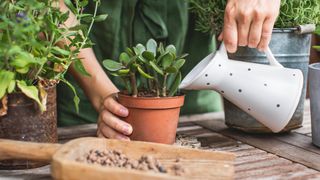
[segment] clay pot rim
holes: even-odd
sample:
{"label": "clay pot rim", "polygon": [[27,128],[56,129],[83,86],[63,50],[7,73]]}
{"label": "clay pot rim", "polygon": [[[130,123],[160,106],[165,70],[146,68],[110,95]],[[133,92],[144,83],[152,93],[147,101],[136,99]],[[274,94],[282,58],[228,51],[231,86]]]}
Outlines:
{"label": "clay pot rim", "polygon": [[185,95],[183,94],[178,96],[168,97],[134,97],[126,95],[120,92],[118,94],[118,99],[120,103],[126,107],[132,108],[143,109],[165,109],[180,108],[182,105],[183,107]]}

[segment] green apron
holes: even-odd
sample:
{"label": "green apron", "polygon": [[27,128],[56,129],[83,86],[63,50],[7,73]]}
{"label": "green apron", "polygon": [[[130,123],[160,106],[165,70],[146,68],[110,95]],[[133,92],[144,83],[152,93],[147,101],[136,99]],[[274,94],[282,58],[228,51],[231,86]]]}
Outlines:
{"label": "green apron", "polygon": [[[149,38],[153,38],[166,44],[172,44],[176,46],[179,54],[184,53],[189,53],[186,63],[182,70],[183,77],[204,57],[214,50],[214,40],[212,36],[195,31],[194,17],[188,13],[188,3],[184,0],[103,0],[101,6],[99,7],[98,14],[102,14],[106,13],[109,15],[106,21],[95,24],[92,33],[91,38],[95,45],[93,48],[97,57],[100,62],[105,58],[117,59],[119,55],[126,47],[130,47],[140,43],[146,43]],[[64,126],[96,122],[98,115],[81,89],[70,75],[67,75],[67,79],[75,86],[81,100],[79,108],[79,113],[76,112],[72,102],[73,95],[66,85],[60,83],[58,87],[58,126]],[[191,114],[218,111],[222,110],[220,95],[212,91],[189,91],[186,95],[185,104],[182,109],[180,114]],[[121,85],[117,83],[117,78],[110,77],[117,86],[121,89]],[[89,7],[85,10],[92,12],[94,5],[89,3]]]}

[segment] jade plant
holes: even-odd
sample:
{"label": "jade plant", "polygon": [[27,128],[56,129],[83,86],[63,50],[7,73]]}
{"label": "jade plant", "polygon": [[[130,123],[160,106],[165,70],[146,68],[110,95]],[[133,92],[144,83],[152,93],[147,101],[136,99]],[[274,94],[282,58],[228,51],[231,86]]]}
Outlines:
{"label": "jade plant", "polygon": [[[305,24],[320,24],[320,0],[281,0],[280,13],[278,18],[275,24],[275,28],[289,28]],[[186,0],[190,2],[190,9],[197,17],[196,25],[196,29],[203,32],[210,32],[214,34],[221,32],[223,24],[224,17],[224,13],[227,2],[227,0]]]}
{"label": "jade plant", "polygon": [[72,62],[76,70],[84,75],[90,76],[86,71],[78,55],[81,49],[89,47],[93,44],[88,37],[94,22],[101,21],[108,17],[105,15],[97,15],[97,8],[100,4],[100,0],[94,0],[95,6],[95,11],[91,14],[84,13],[84,7],[88,4],[88,0],[64,0],[65,4],[75,16],[78,23],[71,27],[65,27],[64,22],[69,18],[69,11],[63,14],[59,8],[59,0],[49,0],[45,1],[37,0],[21,0],[17,1],[13,0],[9,1],[0,1],[0,101],[2,98],[2,106],[5,106],[7,95],[16,92],[21,92],[30,98],[37,102],[43,112],[46,108],[46,87],[53,86],[61,81],[69,85],[75,94],[74,102],[78,108],[79,99],[74,88],[64,77],[64,76]]}
{"label": "jade plant", "polygon": [[111,75],[119,77],[122,79],[126,88],[126,93],[134,97],[141,96],[168,97],[177,95],[178,87],[181,81],[181,75],[180,68],[184,65],[187,54],[178,55],[175,46],[169,45],[165,47],[162,43],[157,44],[155,40],[151,39],[145,44],[147,45],[138,44],[134,47],[128,48],[123,52],[120,55],[118,60],[107,59],[103,61],[103,65]]}

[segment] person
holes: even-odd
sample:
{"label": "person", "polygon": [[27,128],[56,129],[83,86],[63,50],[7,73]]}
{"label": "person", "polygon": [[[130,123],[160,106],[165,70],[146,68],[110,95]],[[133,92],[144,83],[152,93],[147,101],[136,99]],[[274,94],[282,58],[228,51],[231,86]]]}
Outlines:
{"label": "person", "polygon": [[[214,50],[214,42],[215,38],[211,35],[202,33],[195,31],[195,17],[188,13],[188,5],[187,1],[181,0],[164,0],[160,1],[152,0],[103,0],[98,10],[98,13],[107,13],[109,16],[106,21],[95,24],[91,38],[96,45],[91,49],[82,49],[79,55],[82,59],[84,66],[92,77],[83,76],[76,72],[71,65],[67,78],[76,88],[81,100],[80,105],[80,113],[76,112],[72,102],[73,94],[65,85],[61,84],[58,87],[58,117],[60,126],[65,126],[83,123],[97,122],[98,128],[97,133],[98,137],[114,138],[125,140],[129,140],[129,136],[133,130],[131,126],[121,119],[125,117],[130,113],[126,108],[117,102],[116,97],[119,85],[117,79],[110,79],[101,66],[102,60],[107,58],[112,59],[117,59],[119,55],[126,47],[130,47],[140,43],[144,43],[150,38],[169,44],[175,45],[178,53],[186,52],[190,54],[188,58],[185,66],[182,70],[183,75],[190,71],[201,59]],[[235,52],[238,46],[247,46],[264,51],[270,42],[273,26],[279,13],[280,4],[280,0],[228,0],[225,12],[223,29],[218,39],[224,42],[228,52]],[[186,97],[185,104],[182,110],[182,114],[205,113],[203,112],[219,111],[222,109],[219,94],[209,91],[199,91],[195,92],[188,92]],[[75,22],[75,17],[71,15],[66,23],[70,25]],[[63,11],[68,11],[62,0],[60,0],[60,6]],[[86,10],[89,11],[93,9],[94,5],[90,2]]]}

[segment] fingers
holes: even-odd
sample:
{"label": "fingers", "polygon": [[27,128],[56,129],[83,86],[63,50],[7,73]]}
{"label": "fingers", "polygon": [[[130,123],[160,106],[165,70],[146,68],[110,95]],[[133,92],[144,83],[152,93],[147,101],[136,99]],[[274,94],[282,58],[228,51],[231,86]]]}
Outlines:
{"label": "fingers", "polygon": [[254,18],[250,28],[249,36],[248,45],[250,48],[257,48],[258,45],[260,41],[262,32],[262,28],[264,21],[265,18],[264,15],[258,12],[255,12],[254,14]]}
{"label": "fingers", "polygon": [[104,107],[108,110],[114,114],[119,116],[122,117],[127,117],[129,113],[127,108],[126,108],[117,102],[114,98],[110,97],[109,97],[105,99],[103,103]]}
{"label": "fingers", "polygon": [[130,140],[129,137],[125,136],[106,125],[101,124],[99,128],[98,135],[98,137],[104,137],[112,139],[126,140],[128,141]]}
{"label": "fingers", "polygon": [[241,11],[237,20],[238,22],[238,45],[241,46],[246,46],[248,45],[248,41],[249,37],[248,37],[251,24],[252,19],[250,15],[247,11]]}
{"label": "fingers", "polygon": [[105,125],[115,130],[116,131],[125,135],[129,135],[131,134],[133,130],[131,125],[121,120],[116,116],[110,112],[105,110],[103,111],[102,111],[100,115],[101,117],[102,122],[106,124]]}
{"label": "fingers", "polygon": [[233,4],[228,4],[225,11],[224,22],[223,33],[223,37],[226,48],[228,52],[232,53],[236,52],[237,48],[238,40],[237,23],[235,18],[236,14],[236,10]]}
{"label": "fingers", "polygon": [[272,33],[272,29],[274,25],[275,20],[271,18],[267,18],[264,23],[262,29],[261,37],[260,42],[258,45],[258,49],[261,51],[265,51],[267,48],[271,40]]}

